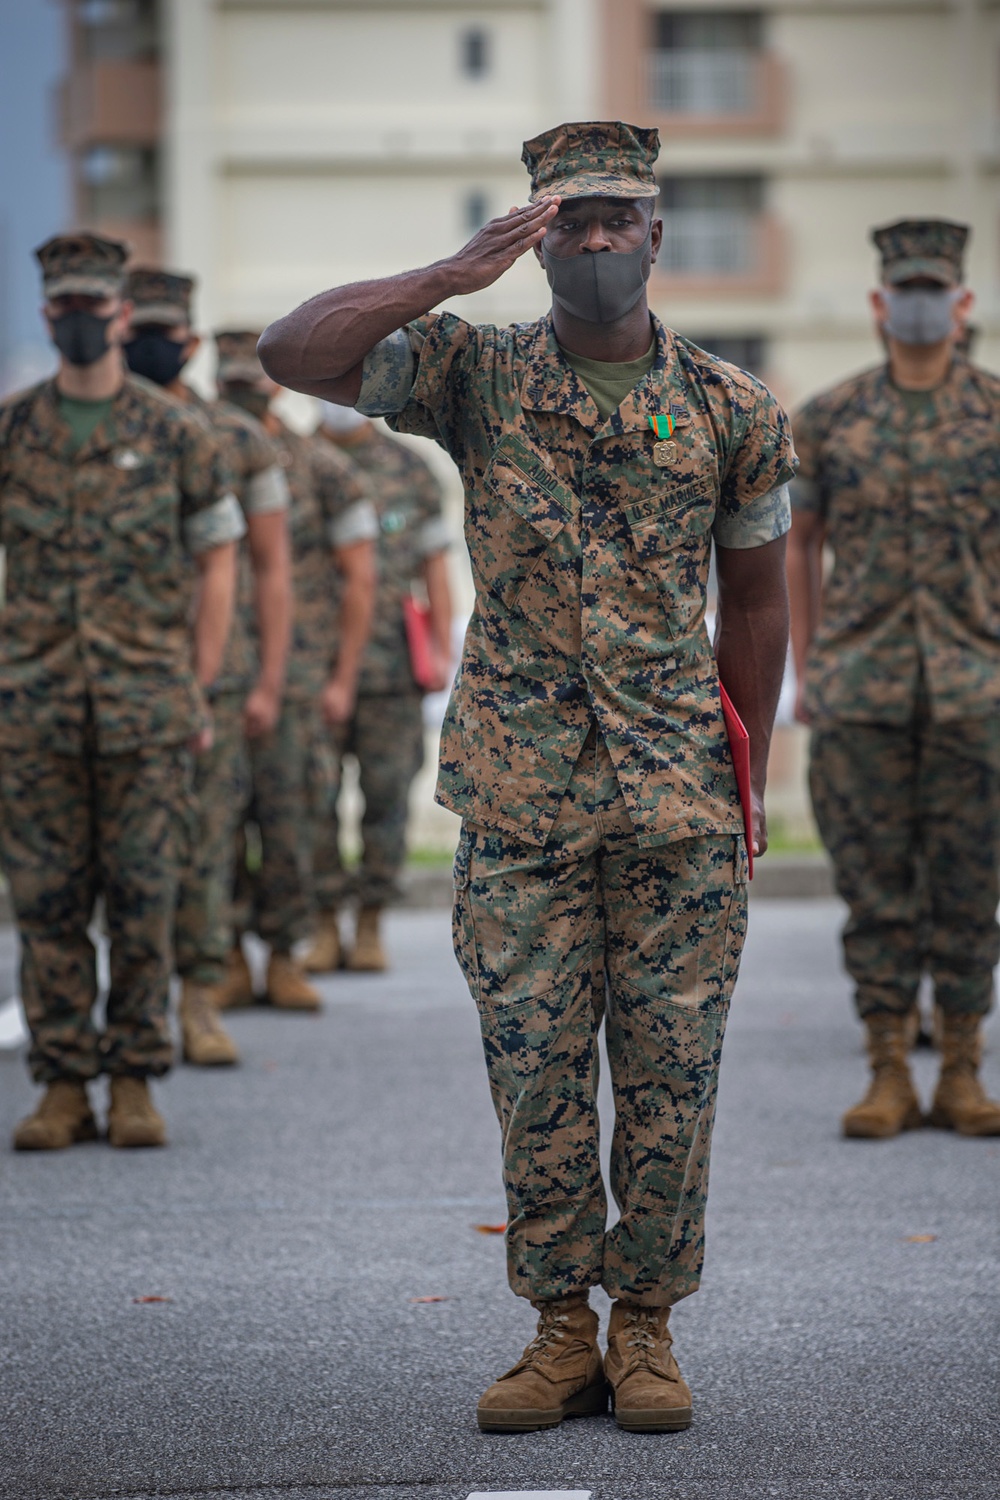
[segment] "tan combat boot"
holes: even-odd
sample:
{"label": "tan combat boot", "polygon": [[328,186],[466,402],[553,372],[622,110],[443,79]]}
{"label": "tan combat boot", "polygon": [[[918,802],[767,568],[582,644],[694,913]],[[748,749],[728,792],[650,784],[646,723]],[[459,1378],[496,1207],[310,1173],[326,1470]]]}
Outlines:
{"label": "tan combat boot", "polygon": [[211,986],[183,980],[179,1011],[182,1036],[182,1053],[184,1061],[197,1066],[211,1066],[232,1065],[239,1061],[238,1048],[221,1024],[217,1002],[217,994],[221,986]]}
{"label": "tan combat boot", "polygon": [[1000,1136],[1000,1103],[988,1097],[978,1074],[981,1056],[981,1015],[941,1012],[941,1070],[928,1122],[939,1128],[952,1129],[965,1136]]}
{"label": "tan combat boot", "polygon": [[607,1390],[600,1351],[597,1345],[598,1320],[584,1295],[539,1302],[538,1333],[525,1349],[519,1361],[487,1390],[476,1407],[479,1429],[485,1432],[524,1432],[554,1427],[567,1417],[601,1414],[607,1410]]}
{"label": "tan combat boot", "polygon": [[867,1044],[873,1077],[864,1098],[844,1115],[842,1125],[844,1136],[854,1138],[888,1138],[921,1125],[922,1115],[907,1062],[908,1040],[908,1019],[907,1015],[877,1011],[866,1018]]}
{"label": "tan combat boot", "polygon": [[216,987],[215,1004],[217,1009],[244,1007],[254,1004],[255,998],[252,975],[245,956],[241,947],[235,947],[227,956],[224,976],[220,985]]}
{"label": "tan combat boot", "polygon": [[692,1424],[691,1393],[671,1352],[672,1338],[668,1330],[670,1307],[645,1307],[618,1300],[613,1303],[609,1325],[605,1372],[611,1388],[612,1409],[619,1427],[632,1432],[659,1432],[684,1430]]}
{"label": "tan combat boot", "polygon": [[348,957],[346,967],[355,972],[384,972],[389,965],[381,941],[379,929],[382,908],[375,906],[359,908],[355,943]]}
{"label": "tan combat boot", "polygon": [[50,1083],[34,1112],[19,1123],[14,1132],[13,1145],[16,1150],[50,1150],[63,1149],[77,1142],[96,1140],[98,1133],[96,1123],[91,1110],[84,1081],[60,1079]]}
{"label": "tan combat boot", "polygon": [[268,966],[266,984],[267,998],[272,1005],[279,1008],[308,1011],[318,1011],[323,1003],[320,994],[307,980],[299,965],[290,955],[272,954]]}
{"label": "tan combat boot", "polygon": [[146,1079],[114,1074],[110,1081],[110,1107],[108,1117],[108,1141],[112,1146],[126,1148],[157,1147],[166,1145],[166,1123],[153,1105]]}
{"label": "tan combat boot", "polygon": [[317,920],[315,933],[310,946],[302,960],[302,969],[308,973],[325,973],[332,972],[340,968],[343,957],[337,911],[320,912]]}

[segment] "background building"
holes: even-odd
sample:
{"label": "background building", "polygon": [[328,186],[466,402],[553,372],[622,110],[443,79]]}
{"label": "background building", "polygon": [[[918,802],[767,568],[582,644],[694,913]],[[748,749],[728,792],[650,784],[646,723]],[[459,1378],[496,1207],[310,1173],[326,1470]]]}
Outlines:
{"label": "background building", "polygon": [[[126,235],[140,254],[199,274],[199,323],[259,326],[326,285],[383,274],[448,254],[488,218],[525,199],[521,141],[562,119],[619,118],[660,127],[664,246],[651,283],[651,301],[664,320],[711,350],[764,376],[789,406],[878,357],[865,297],[876,276],[870,226],[908,215],[949,215],[974,225],[968,273],[979,297],[977,358],[1000,367],[1000,0],[689,0],[677,5],[638,0],[66,0],[72,65],[63,91],[62,136],[72,155],[78,219]],[[491,289],[448,305],[475,319],[503,321],[536,317],[548,303],[545,279],[529,257]],[[802,733],[789,725],[778,734],[772,773],[772,807],[789,829],[806,826]],[[429,812],[430,770],[417,793],[425,840],[451,836],[447,815]],[[449,487],[458,532],[461,501],[448,460],[435,456]],[[470,579],[456,550],[458,594],[469,602]],[[209,352],[195,376],[211,380]]]}

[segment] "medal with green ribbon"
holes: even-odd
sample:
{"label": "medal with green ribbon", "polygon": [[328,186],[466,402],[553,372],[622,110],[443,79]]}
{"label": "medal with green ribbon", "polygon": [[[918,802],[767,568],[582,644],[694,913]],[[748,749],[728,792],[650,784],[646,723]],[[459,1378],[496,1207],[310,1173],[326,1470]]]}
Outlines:
{"label": "medal with green ribbon", "polygon": [[648,416],[649,425],[657,439],[653,449],[653,462],[660,467],[667,467],[676,455],[676,443],[672,441],[676,423],[673,416],[667,412]]}

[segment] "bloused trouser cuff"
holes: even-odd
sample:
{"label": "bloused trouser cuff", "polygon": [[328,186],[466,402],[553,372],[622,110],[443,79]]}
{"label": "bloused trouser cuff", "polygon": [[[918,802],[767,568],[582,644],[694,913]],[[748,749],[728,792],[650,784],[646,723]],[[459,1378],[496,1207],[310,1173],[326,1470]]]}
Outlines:
{"label": "bloused trouser cuff", "polygon": [[[581,810],[585,799],[575,795],[544,850],[496,832],[464,824],[456,860],[454,935],[457,955],[478,1006],[492,1096],[501,1127],[508,1214],[508,1274],[513,1291],[535,1301],[602,1284],[610,1296],[655,1306],[672,1304],[696,1290],[701,1276],[710,1143],[725,1022],[746,930],[746,852],[742,836],[708,836],[640,852],[599,745],[595,779],[604,798],[599,819]],[[597,1107],[598,1031],[604,1012],[616,1111],[610,1183],[622,1217],[606,1232],[606,1197],[599,1164]]]}
{"label": "bloused trouser cuff", "polygon": [[906,1013],[915,1004],[923,972],[933,977],[936,1002],[948,1012],[986,1014],[993,1001],[993,970],[1000,956],[1000,930],[995,919],[1000,893],[1000,723],[988,718],[940,725],[920,714],[906,726],[835,723],[816,728],[811,739],[810,787],[817,824],[833,863],[837,890],[850,909],[843,935],[845,966],[854,982],[857,1010],[862,1017],[881,1012]]}
{"label": "bloused trouser cuff", "polygon": [[[189,750],[176,746],[155,746],[122,755],[57,756],[38,748],[0,752],[0,861],[7,876],[21,943],[21,991],[31,1036],[29,1065],[36,1082],[47,1083],[59,1078],[90,1079],[101,1073],[162,1076],[171,1066],[173,1050],[168,1021],[171,938],[178,880],[195,826]],[[103,896],[110,944],[110,981],[104,1033],[98,1034],[92,1014],[97,995],[96,954],[87,932],[97,895]]]}

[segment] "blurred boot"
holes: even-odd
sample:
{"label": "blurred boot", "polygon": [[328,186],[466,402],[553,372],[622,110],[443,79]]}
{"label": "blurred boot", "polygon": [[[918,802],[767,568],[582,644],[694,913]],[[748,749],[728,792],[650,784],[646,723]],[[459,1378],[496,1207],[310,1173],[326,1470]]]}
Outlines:
{"label": "blurred boot", "polygon": [[123,1075],[112,1075],[110,1082],[111,1101],[108,1117],[108,1139],[111,1146],[128,1148],[165,1146],[166,1142],[165,1122],[153,1105],[146,1079]]}
{"label": "blurred boot", "polygon": [[612,1408],[619,1427],[634,1432],[682,1431],[692,1424],[691,1393],[671,1352],[672,1338],[668,1330],[670,1307],[647,1307],[616,1300],[611,1309],[605,1370],[612,1394]]}
{"label": "blurred boot", "polygon": [[295,1010],[316,1011],[321,1008],[322,1000],[317,990],[309,983],[300,967],[290,955],[272,954],[268,966],[266,984],[266,991],[269,1002],[276,1007]]}
{"label": "blurred boot", "polygon": [[486,1390],[477,1407],[477,1420],[481,1431],[532,1431],[556,1426],[566,1417],[598,1414],[607,1411],[607,1393],[600,1351],[597,1345],[598,1320],[583,1294],[538,1303],[539,1316],[537,1336],[527,1346],[518,1362]]}
{"label": "blurred boot", "polygon": [[225,973],[222,981],[215,991],[215,1004],[217,1009],[237,1008],[252,1005],[255,999],[252,975],[246,959],[241,947],[235,947],[227,956]]}
{"label": "blurred boot", "polygon": [[1000,1136],[1000,1102],[989,1098],[979,1077],[982,1015],[941,1012],[941,1071],[928,1121],[937,1128],[952,1129],[965,1136]]}
{"label": "blurred boot", "polygon": [[379,928],[382,908],[377,906],[361,907],[358,913],[355,943],[347,959],[347,969],[359,972],[381,972],[386,970],[388,966],[387,958],[382,945]]}
{"label": "blurred boot", "polygon": [[342,960],[342,953],[337,910],[320,913],[316,924],[316,930],[310,946],[301,961],[303,970],[308,973],[325,973],[334,971],[340,968]]}
{"label": "blurred boot", "polygon": [[922,1122],[921,1111],[907,1062],[908,1042],[908,1016],[889,1012],[875,1012],[865,1018],[868,1051],[872,1070],[872,1079],[865,1097],[843,1116],[843,1134],[852,1138],[889,1138],[903,1130],[917,1128]]}
{"label": "blurred boot", "polygon": [[48,1085],[34,1112],[19,1123],[14,1132],[13,1143],[15,1150],[50,1150],[63,1149],[74,1143],[96,1139],[98,1134],[96,1123],[90,1107],[85,1082],[59,1078]]}
{"label": "blurred boot", "polygon": [[197,1066],[215,1066],[236,1064],[239,1059],[238,1049],[220,1022],[216,995],[222,986],[211,986],[183,980],[179,1011],[182,1036],[182,1053],[184,1061]]}

